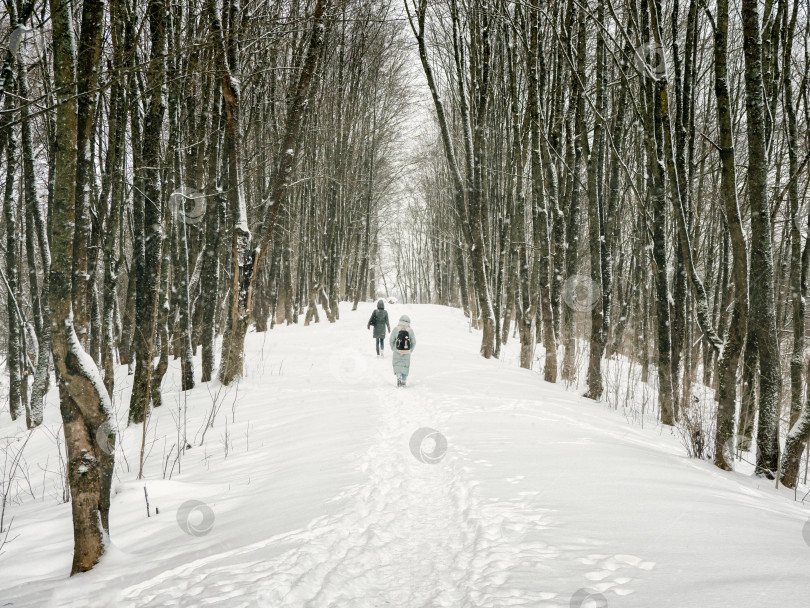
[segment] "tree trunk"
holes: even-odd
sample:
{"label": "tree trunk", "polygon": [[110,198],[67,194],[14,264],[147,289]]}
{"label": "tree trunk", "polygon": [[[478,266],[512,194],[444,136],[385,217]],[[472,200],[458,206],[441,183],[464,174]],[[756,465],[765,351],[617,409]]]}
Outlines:
{"label": "tree trunk", "polygon": [[[239,188],[230,187],[230,206],[236,206],[233,239],[234,276],[231,289],[230,320],[222,341],[222,358],[219,375],[222,383],[227,385],[242,374],[245,336],[251,308],[251,293],[254,287],[257,274],[272,237],[275,224],[287,194],[302,122],[307,112],[311,90],[311,84],[325,35],[323,18],[331,0],[318,0],[312,15],[313,30],[289,110],[278,162],[272,175],[264,222],[255,229],[259,239],[255,252],[251,250],[244,199]],[[229,71],[236,68],[227,64],[224,37],[215,6],[211,0],[209,4],[213,29],[218,38],[216,45],[222,79],[222,89],[225,100],[227,130],[230,140],[228,153],[231,184],[239,184],[240,164],[239,90]],[[235,56],[238,51],[238,46],[233,40],[229,47]]]}
{"label": "tree trunk", "polygon": [[[4,287],[7,291],[8,335],[8,356],[6,365],[9,373],[9,407],[11,419],[15,420],[26,412],[28,406],[23,401],[22,383],[26,381],[23,368],[25,364],[22,347],[24,320],[22,316],[19,268],[20,268],[18,235],[20,227],[18,223],[18,199],[15,195],[15,188],[19,151],[15,127],[8,125],[3,125],[2,131],[5,136],[6,154],[6,175],[4,197],[6,244]],[[13,90],[14,84],[13,79],[9,79],[8,88]]]}
{"label": "tree trunk", "polygon": [[[603,383],[601,371],[601,362],[605,347],[606,338],[604,330],[604,310],[601,300],[605,246],[602,219],[603,161],[605,142],[603,116],[605,109],[604,91],[605,47],[604,38],[600,30],[598,34],[596,50],[596,100],[593,145],[588,155],[588,216],[591,292],[599,294],[600,300],[591,302],[591,330],[587,379],[588,389],[585,396],[594,400],[600,400],[603,392]],[[600,0],[597,17],[600,27],[604,20],[604,2]]]}
{"label": "tree trunk", "polygon": [[[43,214],[43,209],[36,190],[36,181],[31,110],[29,104],[23,104],[21,108],[22,158],[27,220],[26,234],[29,250],[29,272],[35,273],[31,284],[33,303],[36,317],[38,349],[36,365],[28,410],[30,428],[36,427],[42,423],[45,399],[50,383],[50,368],[51,336],[48,296],[48,280],[50,272],[50,260],[45,254],[47,247],[47,228]],[[18,64],[18,84],[19,94],[22,99],[29,99],[28,70],[21,60]],[[39,247],[42,264],[42,285],[38,287],[36,277],[36,246]]]}
{"label": "tree trunk", "polygon": [[[568,134],[569,158],[573,156],[569,192],[569,203],[567,231],[568,236],[566,256],[566,276],[570,278],[577,274],[579,248],[580,192],[583,145],[586,141],[587,135],[585,123],[585,96],[581,89],[580,83],[585,83],[586,43],[586,35],[584,9],[578,9],[572,1],[569,8],[568,27],[572,37],[575,20],[578,28],[576,69],[572,70],[571,89],[573,115],[571,119],[573,125]],[[564,315],[561,326],[564,349],[562,371],[562,379],[570,384],[576,381],[576,368],[575,364],[577,344],[575,330],[575,311],[570,307],[563,307]]]}
{"label": "tree trunk", "polygon": [[[747,325],[748,303],[747,249],[738,205],[731,115],[727,73],[729,0],[717,0],[717,24],[715,32],[715,88],[720,146],[721,180],[721,190],[733,252],[734,306],[727,337],[718,369],[718,403],[715,442],[715,465],[726,470],[732,470],[730,454],[726,448],[734,433],[734,421],[736,402],[737,373]],[[735,441],[732,449],[738,448]]]}
{"label": "tree trunk", "polygon": [[147,80],[150,97],[144,130],[142,153],[142,166],[136,169],[136,181],[143,193],[141,204],[135,211],[135,230],[143,235],[141,241],[142,247],[135,253],[136,291],[136,333],[135,337],[136,367],[129,409],[129,422],[140,423],[148,413],[152,383],[152,359],[154,355],[154,339],[157,324],[162,255],[162,242],[165,237],[163,223],[163,201],[160,168],[160,141],[166,106],[166,36],[167,8],[164,0],[150,0],[148,11],[151,43],[151,59],[148,70]]}
{"label": "tree trunk", "polygon": [[759,355],[759,412],[756,475],[773,478],[778,467],[778,425],[781,388],[781,375],[776,323],[771,225],[771,215],[767,193],[767,174],[768,166],[764,128],[765,116],[763,92],[762,54],[758,5],[757,0],[742,0],[743,45],[745,61],[745,78],[748,150],[748,196],[751,207],[751,255],[750,314],[756,321],[754,335]]}
{"label": "tree trunk", "polygon": [[[802,454],[810,434],[810,399],[802,404],[805,334],[805,307],[804,298],[807,288],[807,270],[802,258],[798,214],[799,205],[798,186],[798,133],[791,76],[791,63],[794,34],[799,5],[798,0],[794,0],[792,15],[788,24],[782,24],[785,37],[783,56],[784,68],[783,90],[785,113],[787,118],[788,148],[790,179],[788,186],[791,222],[791,298],[793,306],[793,350],[790,367],[791,377],[791,405],[790,430],[786,439],[781,468],[781,483],[793,489],[797,484]],[[784,9],[784,21],[788,20],[788,10]]]}
{"label": "tree trunk", "polygon": [[549,235],[549,216],[543,181],[543,167],[540,154],[541,140],[540,81],[538,73],[538,54],[542,51],[539,46],[539,31],[540,7],[536,0],[532,4],[530,18],[530,48],[527,68],[528,78],[528,107],[532,138],[531,160],[532,180],[532,191],[535,234],[534,239],[538,262],[537,271],[537,278],[542,316],[542,335],[545,352],[544,379],[548,382],[557,382],[557,359],[555,329],[553,315],[551,285],[551,273],[553,266]]}
{"label": "tree trunk", "polygon": [[[83,350],[73,326],[71,284],[75,215],[77,156],[76,148],[78,124],[74,82],[88,83],[87,77],[77,79],[71,5],[58,0],[52,0],[50,5],[53,35],[55,89],[57,93],[56,128],[54,147],[54,197],[51,242],[53,261],[51,268],[49,297],[51,310],[52,352],[59,383],[61,409],[68,461],[68,480],[71,492],[74,536],[74,553],[71,575],[91,569],[103,555],[108,531],[108,496],[104,497],[105,479],[112,476],[113,457],[98,446],[97,433],[106,422],[104,445],[114,445],[114,431],[110,425],[111,415],[110,400],[95,363]],[[103,3],[95,0],[85,0],[82,17],[80,48],[91,55],[100,44],[103,12]],[[79,89],[80,94],[88,93]]]}

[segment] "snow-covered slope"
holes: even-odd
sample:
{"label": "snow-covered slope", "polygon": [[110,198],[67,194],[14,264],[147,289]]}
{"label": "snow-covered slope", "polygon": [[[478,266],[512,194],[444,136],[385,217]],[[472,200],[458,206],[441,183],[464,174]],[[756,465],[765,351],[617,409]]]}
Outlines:
{"label": "snow-covered slope", "polygon": [[[809,513],[786,491],[775,491],[771,484],[686,458],[679,440],[659,427],[640,428],[613,411],[541,380],[539,374],[515,368],[513,354],[487,362],[477,355],[480,334],[470,332],[460,311],[434,306],[388,306],[392,320],[409,313],[418,340],[407,389],[396,389],[390,358],[376,360],[370,333],[365,328],[372,304],[355,311],[343,307],[339,323],[285,328],[248,336],[246,378],[230,389],[211,383],[181,394],[175,361],[167,377],[163,407],[156,411],[147,430],[146,481],[136,481],[142,427],[123,428],[111,515],[112,547],[94,571],[68,579],[72,547],[70,504],[59,504],[56,394],[51,394],[44,427],[35,431],[24,451],[26,472],[5,515],[14,517],[11,538],[0,558],[0,606],[32,606],[425,607],[589,606],[632,607],[777,607],[806,605],[810,534],[804,530]],[[122,368],[114,403],[124,422],[131,379]],[[0,437],[26,434],[3,413]],[[176,464],[176,446],[185,430],[190,447]],[[213,408],[217,410],[212,427],[201,437]],[[147,517],[144,488],[148,491],[152,517]],[[6,450],[19,449],[22,438]]]}

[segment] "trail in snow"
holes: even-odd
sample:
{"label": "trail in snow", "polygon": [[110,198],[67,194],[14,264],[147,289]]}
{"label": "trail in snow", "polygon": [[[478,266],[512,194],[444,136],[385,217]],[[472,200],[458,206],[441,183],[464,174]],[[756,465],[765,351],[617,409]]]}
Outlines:
{"label": "trail in snow", "polygon": [[[159,409],[150,423],[151,454],[146,467],[150,499],[161,514],[145,518],[142,485],[122,463],[137,461],[141,429],[125,429],[126,410],[120,406],[122,458],[111,509],[112,547],[93,572],[67,579],[71,552],[70,505],[30,500],[14,507],[16,540],[0,558],[0,606],[113,607],[377,608],[636,607],[766,608],[799,605],[810,551],[801,534],[808,512],[759,480],[717,471],[708,463],[686,459],[677,437],[628,424],[622,416],[515,367],[515,343],[508,344],[500,361],[483,361],[477,354],[479,333],[469,332],[460,311],[434,306],[397,307],[390,315],[410,314],[419,340],[407,389],[396,389],[390,359],[377,360],[364,325],[373,304],[354,312],[344,307],[338,324],[278,328],[266,335],[248,334],[246,376],[239,386],[219,394],[224,408],[201,446],[199,434],[219,389],[215,384],[189,391],[186,417],[193,447],[183,458],[182,471],[164,480],[164,454],[176,439],[177,407]],[[38,430],[25,457],[39,467],[54,459],[54,445]],[[212,520],[176,522],[189,499],[201,501]],[[430,437],[412,454],[413,434],[426,427],[441,432],[440,454]],[[167,404],[178,399],[178,370],[173,362],[166,384]],[[45,421],[58,421],[56,398],[52,394]],[[127,375],[122,376],[121,404],[128,401]],[[200,535],[188,535],[189,525],[204,527]],[[3,434],[15,428],[4,418],[0,423]]]}
{"label": "trail in snow", "polygon": [[[511,499],[492,498],[484,502],[477,495],[467,452],[454,444],[447,454],[436,453],[429,437],[421,444],[428,457],[435,454],[437,462],[419,460],[420,452],[413,453],[415,429],[447,427],[456,404],[444,397],[443,408],[438,408],[427,381],[402,390],[392,388],[370,389],[381,412],[376,440],[357,466],[367,481],[342,493],[339,499],[348,505],[336,514],[315,518],[305,529],[276,540],[293,547],[278,557],[266,542],[170,573],[157,585],[138,585],[125,591],[120,598],[137,606],[178,605],[214,605],[305,608],[394,606],[398,607],[495,608],[511,606],[571,606],[569,595],[537,589],[539,581],[561,578],[558,569],[585,566],[583,585],[590,583],[620,595],[631,594],[629,570],[650,570],[655,565],[632,555],[593,554],[588,545],[572,542],[560,549],[543,541],[544,531],[554,525],[551,511],[531,504],[530,498],[539,492],[526,492]],[[371,366],[354,361],[345,367],[353,372],[352,383],[367,374]],[[188,592],[205,587],[205,599],[196,598]],[[521,475],[506,480],[513,485],[520,484]]]}

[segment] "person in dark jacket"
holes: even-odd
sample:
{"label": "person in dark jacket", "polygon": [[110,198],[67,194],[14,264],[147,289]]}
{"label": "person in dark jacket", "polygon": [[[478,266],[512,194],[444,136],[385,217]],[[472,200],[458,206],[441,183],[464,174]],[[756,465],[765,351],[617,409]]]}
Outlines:
{"label": "person in dark jacket", "polygon": [[374,327],[373,337],[375,338],[376,346],[376,350],[378,358],[384,358],[384,344],[387,326],[389,334],[391,330],[389,320],[388,313],[384,308],[384,303],[382,299],[377,302],[377,308],[372,314],[367,325],[367,329]]}

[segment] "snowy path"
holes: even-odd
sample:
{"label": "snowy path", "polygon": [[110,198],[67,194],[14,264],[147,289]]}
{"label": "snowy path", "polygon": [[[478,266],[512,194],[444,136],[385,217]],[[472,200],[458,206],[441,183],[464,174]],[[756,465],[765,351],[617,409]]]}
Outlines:
{"label": "snowy path", "polygon": [[[395,307],[393,318],[406,311],[413,319],[418,341],[408,389],[396,389],[389,359],[377,360],[364,325],[369,311],[343,309],[339,324],[274,329],[268,336],[249,335],[247,376],[237,389],[221,394],[202,386],[188,395],[189,429],[199,428],[216,398],[223,398],[223,411],[201,447],[195,432],[180,474],[164,480],[161,450],[174,441],[176,411],[157,411],[146,485],[161,514],[145,518],[142,486],[131,472],[120,471],[112,508],[113,548],[95,571],[66,581],[70,552],[69,506],[37,501],[15,511],[18,539],[0,559],[0,606],[86,606],[132,607],[371,608],[501,608],[742,607],[796,606],[810,557],[802,531],[809,512],[755,479],[719,472],[706,463],[686,459],[677,438],[629,424],[622,415],[542,382],[537,374],[516,369],[512,343],[501,361],[483,361],[476,353],[479,334],[468,332],[460,312],[436,306]],[[188,499],[199,500],[210,519],[175,521]],[[127,429],[123,441],[127,461],[136,462],[140,430]],[[54,448],[38,435],[31,462],[44,462]],[[171,403],[177,395],[173,375],[166,389]],[[418,442],[420,429],[433,429],[439,433]],[[202,528],[196,536],[182,530],[192,524]]]}
{"label": "snowy path", "polygon": [[[368,481],[343,493],[348,507],[333,515],[316,518],[303,531],[285,536],[282,541],[296,546],[272,561],[265,560],[266,543],[227,555],[227,569],[221,562],[173,573],[159,585],[139,586],[128,590],[123,596],[137,606],[163,605],[181,601],[188,589],[177,580],[184,574],[193,574],[194,583],[205,581],[208,587],[205,603],[268,607],[287,606],[330,607],[406,606],[410,607],[509,606],[534,605],[549,594],[529,595],[525,590],[504,588],[511,574],[522,569],[527,573],[559,553],[541,542],[524,542],[524,535],[529,528],[542,529],[543,515],[527,513],[524,501],[495,503],[482,508],[473,495],[474,486],[457,455],[445,456],[428,437],[423,444],[425,462],[420,462],[410,450],[413,429],[426,422],[441,428],[446,421],[424,387],[415,387],[407,391],[388,388],[375,391],[383,414],[378,436],[359,466]],[[244,589],[255,589],[255,598],[245,597]]]}

